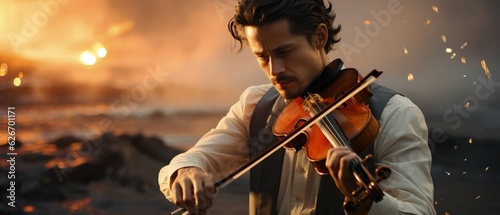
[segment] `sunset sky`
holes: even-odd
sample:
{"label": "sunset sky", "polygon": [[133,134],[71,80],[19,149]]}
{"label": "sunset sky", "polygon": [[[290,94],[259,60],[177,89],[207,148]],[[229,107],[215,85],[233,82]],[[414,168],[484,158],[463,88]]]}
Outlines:
{"label": "sunset sky", "polygon": [[[231,16],[236,0],[149,0],[145,1],[125,0],[0,0],[0,29],[2,36],[0,43],[0,64],[9,61],[31,62],[27,70],[14,64],[7,69],[11,75],[23,72],[21,86],[45,87],[55,85],[75,85],[108,86],[125,89],[140,85],[148,73],[147,67],[160,69],[163,74],[168,74],[162,84],[171,93],[184,97],[187,103],[194,100],[199,101],[199,97],[189,98],[189,90],[178,89],[193,89],[197,92],[226,92],[213,101],[204,98],[203,102],[211,102],[227,106],[234,102],[248,85],[268,83],[248,49],[241,53],[231,52],[231,39],[227,29],[227,22]],[[480,0],[476,1],[428,0],[417,1],[405,0],[339,0],[332,2],[337,14],[336,24],[342,24],[341,43],[328,55],[332,58],[342,58],[348,67],[357,68],[363,75],[374,69],[386,71],[378,82],[400,91],[421,106],[426,115],[439,117],[455,104],[461,104],[475,94],[477,87],[481,84],[480,77],[487,78],[485,67],[491,72],[490,81],[500,81],[497,75],[500,45],[498,27],[500,4],[496,1]],[[500,88],[495,86],[488,97],[480,100],[479,108],[474,114],[479,120],[487,116],[496,117],[500,122]],[[106,48],[107,53],[104,58],[97,57],[94,66],[82,65],[81,54],[85,51],[95,54],[98,48]],[[12,76],[0,77],[0,88],[12,87]]]}

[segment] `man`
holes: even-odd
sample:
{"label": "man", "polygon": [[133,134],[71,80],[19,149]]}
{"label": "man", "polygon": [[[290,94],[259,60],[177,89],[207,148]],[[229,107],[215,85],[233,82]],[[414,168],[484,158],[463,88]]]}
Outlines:
{"label": "man", "polygon": [[[171,163],[160,170],[159,177],[160,189],[170,201],[194,214],[205,214],[213,202],[214,182],[230,173],[237,167],[259,153],[275,139],[269,132],[275,118],[286,102],[303,95],[307,91],[317,88],[332,72],[327,68],[340,66],[337,60],[332,62],[327,55],[337,41],[336,36],[341,27],[333,28],[334,14],[330,3],[327,8],[322,0],[240,0],[233,18],[229,23],[229,30],[234,38],[250,48],[271,84],[249,87],[221,120],[216,127],[202,137],[194,147],[172,159]],[[345,147],[335,147],[328,151],[325,164],[331,175],[321,176],[316,173],[304,150],[281,150],[251,170],[250,214],[435,214],[433,206],[433,185],[430,173],[431,155],[427,143],[427,129],[422,113],[410,100],[385,88],[378,88],[386,91],[375,91],[374,97],[388,95],[385,102],[370,101],[381,128],[372,145],[375,166],[383,165],[392,169],[392,175],[386,180],[379,183],[384,195],[382,201],[374,202],[371,198],[363,202],[353,211],[344,211],[341,203],[352,198],[351,193],[358,187],[349,164],[360,156]],[[273,86],[279,98],[271,97]],[[341,197],[335,197],[337,192]]]}

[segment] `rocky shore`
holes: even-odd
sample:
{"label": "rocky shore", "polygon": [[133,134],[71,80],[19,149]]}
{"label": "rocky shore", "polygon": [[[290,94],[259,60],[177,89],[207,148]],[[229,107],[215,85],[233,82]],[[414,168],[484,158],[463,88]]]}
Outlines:
{"label": "rocky shore", "polygon": [[[175,207],[164,199],[158,188],[157,175],[160,168],[168,163],[180,151],[166,146],[163,141],[155,137],[146,137],[140,134],[135,135],[107,133],[93,140],[84,141],[71,136],[62,137],[45,144],[27,145],[17,141],[15,147],[17,155],[8,155],[9,151],[6,146],[0,147],[1,160],[11,160],[11,163],[1,161],[0,176],[13,175],[13,177],[0,177],[0,188],[3,198],[8,197],[6,203],[0,205],[0,214],[102,214],[106,211],[112,211],[118,214],[157,214]],[[152,211],[147,212],[148,208]]]}

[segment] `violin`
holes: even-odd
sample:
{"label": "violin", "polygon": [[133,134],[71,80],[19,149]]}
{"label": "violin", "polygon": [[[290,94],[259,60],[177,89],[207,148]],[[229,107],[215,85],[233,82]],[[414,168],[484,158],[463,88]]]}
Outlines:
{"label": "violin", "polygon": [[[351,98],[340,104],[337,108],[299,135],[300,136],[283,147],[297,151],[302,149],[306,151],[307,156],[315,168],[317,173],[326,176],[329,172],[325,165],[326,156],[329,149],[343,146],[358,154],[368,147],[374,140],[379,131],[379,125],[365,101],[373,95],[369,87],[362,89]],[[273,128],[274,134],[279,138],[284,138],[302,124],[307,122],[316,115],[347,92],[363,79],[356,69],[344,69],[336,76],[334,82],[329,84],[326,88],[319,93],[306,92],[301,96],[290,101],[277,118]],[[350,167],[360,187],[351,194],[354,198],[344,203],[344,208],[348,211],[354,211],[359,204],[369,198],[376,202],[380,201],[384,195],[377,183],[389,177],[391,170],[383,166],[376,168],[376,179],[371,174],[363,165],[372,157],[369,155],[363,160],[356,159],[351,162]]]}
{"label": "violin", "polygon": [[[319,174],[329,174],[324,164],[327,150],[333,147],[345,146],[358,152],[372,142],[378,131],[378,122],[374,121],[370,111],[362,105],[372,93],[365,89],[379,77],[383,72],[374,70],[361,79],[356,70],[356,80],[352,81],[353,72],[346,72],[349,83],[340,82],[330,85],[324,93],[316,94],[310,94],[306,97],[298,98],[288,105],[280,115],[283,119],[277,119],[278,124],[273,127],[274,132],[280,136],[279,141],[275,143],[225,177],[214,183],[215,193],[243,175],[282,147],[292,147],[297,150],[304,148],[308,151],[308,157],[312,162]],[[353,160],[351,167],[360,187],[352,193],[355,198],[344,203],[344,208],[349,211],[354,211],[360,203],[370,198],[376,202],[381,200],[384,195],[376,183],[389,177],[390,173],[390,168],[377,168],[375,180],[363,165],[369,158],[362,161]],[[173,215],[186,213],[187,209],[179,208],[171,213]],[[308,139],[307,143],[296,140]],[[331,138],[341,138],[331,142]],[[327,134],[322,137],[320,133]],[[332,119],[330,115],[336,118]],[[354,111],[360,109],[361,111]]]}

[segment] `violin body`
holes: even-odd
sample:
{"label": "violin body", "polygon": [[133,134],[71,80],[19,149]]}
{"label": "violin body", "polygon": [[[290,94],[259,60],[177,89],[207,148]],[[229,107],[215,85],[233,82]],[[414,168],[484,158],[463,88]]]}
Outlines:
{"label": "violin body", "polygon": [[[317,96],[313,95],[308,95],[296,98],[289,102],[277,119],[273,128],[275,135],[281,138],[285,137],[292,131],[303,123],[309,120],[314,113],[312,113],[314,106],[322,105],[316,109],[329,105],[359,82],[362,78],[355,69],[346,69],[341,71],[336,81],[330,85]],[[351,150],[359,154],[368,147],[374,140],[379,130],[379,126],[378,121],[372,116],[370,108],[364,103],[372,94],[369,88],[365,88],[330,114],[330,120],[335,120],[340,127],[340,131],[350,144]],[[328,150],[336,145],[322,132],[318,124],[314,124],[298,138],[285,146],[285,148],[292,148],[297,151],[303,149],[307,151],[307,155],[319,174],[324,175],[329,173],[325,165],[325,161]],[[311,99],[320,101],[309,101]],[[319,104],[314,102],[322,102]]]}

